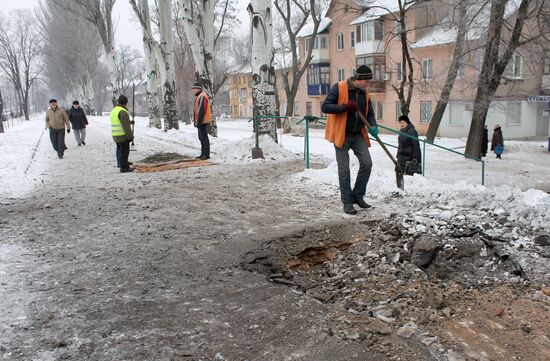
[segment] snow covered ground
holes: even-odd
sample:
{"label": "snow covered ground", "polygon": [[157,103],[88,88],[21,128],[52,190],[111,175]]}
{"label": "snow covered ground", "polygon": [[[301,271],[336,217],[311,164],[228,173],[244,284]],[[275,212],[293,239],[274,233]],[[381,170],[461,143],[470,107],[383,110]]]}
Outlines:
{"label": "snow covered ground", "polygon": [[[550,154],[545,152],[545,142],[529,142],[507,141],[503,160],[495,160],[490,153],[486,166],[486,187],[480,186],[481,176],[481,164],[430,146],[426,148],[426,176],[405,177],[408,203],[425,202],[430,199],[448,204],[451,208],[464,206],[489,209],[495,213],[510,213],[512,218],[528,223],[536,229],[550,228],[550,197],[547,193],[550,189]],[[43,115],[37,115],[29,121],[8,129],[6,133],[0,135],[0,197],[21,197],[33,191],[41,183],[47,181],[48,169],[58,161],[49,143],[48,135],[43,126]],[[212,161],[237,164],[241,163],[295,160],[303,159],[304,137],[282,134],[281,145],[274,143],[267,137],[261,137],[260,145],[264,152],[266,160],[252,160],[251,149],[254,145],[251,123],[245,120],[228,120],[219,122],[219,138],[211,139]],[[338,197],[338,181],[333,146],[324,140],[324,130],[311,129],[310,152],[316,169],[305,170],[299,174],[289,175],[290,182],[311,186],[318,192]],[[168,132],[148,127],[146,118],[136,118],[136,147],[142,151],[139,156],[161,150],[177,151],[184,155],[193,156],[198,154],[200,145],[193,125],[182,125],[181,130]],[[369,200],[381,200],[396,189],[393,166],[380,147],[374,143],[371,149],[374,166],[368,192]],[[90,126],[98,129],[109,145],[109,128],[108,117],[90,117]],[[462,152],[465,139],[439,139],[436,143]],[[69,156],[75,146],[71,134],[66,137]],[[381,138],[387,143],[396,144],[396,136],[384,134]],[[354,175],[358,166],[355,157],[351,157]],[[329,165],[320,169],[319,164]]]}

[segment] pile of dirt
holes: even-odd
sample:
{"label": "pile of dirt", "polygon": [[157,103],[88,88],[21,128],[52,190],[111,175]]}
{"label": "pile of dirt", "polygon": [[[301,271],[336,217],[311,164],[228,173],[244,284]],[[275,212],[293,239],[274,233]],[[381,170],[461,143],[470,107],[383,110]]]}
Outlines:
{"label": "pile of dirt", "polygon": [[192,159],[178,153],[171,152],[169,153],[160,152],[149,156],[141,160],[139,163],[144,163],[149,164],[167,162],[178,160]]}
{"label": "pile of dirt", "polygon": [[250,254],[243,264],[246,268],[266,273],[270,281],[286,284],[326,305],[334,305],[334,314],[328,316],[325,332],[329,335],[356,342],[364,342],[366,346],[387,355],[389,359],[410,358],[444,360],[550,360],[550,325],[541,320],[550,318],[550,297],[547,235],[536,235],[517,227],[504,216],[474,223],[466,212],[429,209],[410,215],[392,215],[387,219],[357,225],[330,227],[269,242],[266,248],[256,254]]}

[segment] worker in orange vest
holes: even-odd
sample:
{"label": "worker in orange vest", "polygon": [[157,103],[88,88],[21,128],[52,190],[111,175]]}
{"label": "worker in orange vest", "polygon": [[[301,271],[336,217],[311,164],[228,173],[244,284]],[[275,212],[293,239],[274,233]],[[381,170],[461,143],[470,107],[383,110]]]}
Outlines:
{"label": "worker in orange vest", "polygon": [[[367,87],[373,76],[371,68],[366,65],[362,65],[357,68],[355,74],[350,78],[334,84],[322,105],[322,111],[328,115],[325,137],[328,141],[334,144],[338,169],[339,183],[344,212],[353,215],[357,214],[353,204],[365,209],[372,207],[364,199],[372,167],[372,161],[369,151],[370,143],[366,128],[364,124],[357,114],[357,111],[361,111],[371,126],[370,133],[374,136],[378,136],[378,129],[374,114],[374,110]],[[360,165],[353,190],[351,186],[349,156],[349,149],[354,151]]]}
{"label": "worker in orange vest", "polygon": [[201,146],[201,155],[195,158],[203,160],[210,159],[210,146],[207,129],[208,124],[212,122],[212,113],[208,95],[203,91],[202,87],[198,82],[192,85],[192,90],[196,97],[194,105],[194,124],[198,129],[198,135]]}

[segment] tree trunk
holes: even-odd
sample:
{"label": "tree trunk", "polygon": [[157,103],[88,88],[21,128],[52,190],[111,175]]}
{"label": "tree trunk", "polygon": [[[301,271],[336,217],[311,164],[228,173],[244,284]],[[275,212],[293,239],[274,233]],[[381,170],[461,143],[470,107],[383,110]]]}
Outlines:
{"label": "tree trunk", "polygon": [[0,89],[0,133],[4,133],[4,111],[3,113],[4,106],[4,102],[1,91]]}
{"label": "tree trunk", "polygon": [[[529,0],[522,0],[516,13],[515,23],[508,43],[504,48],[502,42],[502,32],[505,25],[505,21],[504,17],[507,0],[492,0],[490,18],[482,68],[479,77],[473,115],[467,141],[465,153],[469,156],[479,158],[481,154],[482,141],[486,118],[490,103],[500,83],[503,74],[509,61],[519,45],[522,31],[526,20],[528,16]],[[499,59],[499,53],[503,47],[505,50]]]}
{"label": "tree trunk", "polygon": [[214,43],[214,0],[204,0],[200,2],[201,8],[198,14],[194,14],[193,2],[184,0],[179,0],[179,4],[182,9],[184,31],[192,53],[196,71],[196,80],[203,88],[208,95],[212,106],[213,118],[208,129],[210,135],[217,138],[217,128],[216,115],[213,108],[215,94],[213,77],[214,71],[213,61]]}
{"label": "tree trunk", "polygon": [[459,70],[461,65],[466,35],[468,28],[468,22],[466,18],[467,10],[467,2],[461,1],[459,5],[459,20],[457,34],[453,56],[446,80],[443,87],[429,126],[426,136],[428,142],[433,143],[443,116]]}
{"label": "tree trunk", "polygon": [[[252,0],[248,7],[248,11],[250,16],[252,27],[252,83],[253,117],[274,116],[275,96],[275,71],[272,64],[273,60],[273,50],[271,0]],[[269,134],[277,143],[276,123],[275,119],[263,118],[256,119],[257,123],[258,134]]]}
{"label": "tree trunk", "polygon": [[106,56],[107,60],[107,66],[109,71],[110,79],[110,84],[112,91],[111,98],[113,106],[116,106],[119,95],[119,90],[117,86],[117,79],[115,65],[115,50],[112,46]]}
{"label": "tree trunk", "polygon": [[162,84],[163,96],[163,109],[165,121],[165,129],[179,129],[179,121],[177,112],[176,97],[175,74],[175,67],[173,51],[172,23],[171,4],[171,0],[159,0],[158,4],[159,8],[160,22],[160,38],[161,36],[160,46],[166,71],[166,78]]}

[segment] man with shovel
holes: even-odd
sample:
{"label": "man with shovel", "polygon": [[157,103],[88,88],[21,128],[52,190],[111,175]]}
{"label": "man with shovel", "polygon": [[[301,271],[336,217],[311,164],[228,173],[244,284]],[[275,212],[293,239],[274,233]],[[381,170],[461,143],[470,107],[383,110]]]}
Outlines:
{"label": "man with shovel", "polygon": [[[362,65],[357,68],[353,77],[334,84],[322,105],[322,111],[328,115],[325,137],[328,141],[334,144],[337,164],[341,197],[344,212],[352,215],[357,214],[353,204],[365,209],[371,207],[364,199],[372,167],[372,160],[369,152],[370,142],[365,125],[357,112],[361,112],[370,124],[369,131],[376,138],[379,131],[376,123],[373,106],[367,88],[369,82],[373,77],[372,70],[366,65]],[[351,187],[349,156],[350,148],[354,152],[360,163],[359,169],[353,189]]]}

